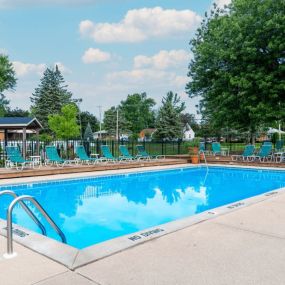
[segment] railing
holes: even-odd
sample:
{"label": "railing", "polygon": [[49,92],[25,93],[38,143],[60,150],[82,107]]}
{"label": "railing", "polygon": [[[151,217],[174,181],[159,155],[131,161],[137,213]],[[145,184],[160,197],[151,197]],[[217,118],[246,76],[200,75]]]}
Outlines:
{"label": "railing", "polygon": [[7,211],[7,253],[5,256],[6,258],[10,258],[16,255],[14,254],[13,249],[13,240],[12,219],[12,213],[14,208],[17,203],[23,202],[23,200],[27,200],[31,202],[41,213],[54,230],[57,232],[61,239],[63,243],[66,243],[66,238],[64,234],[49,215],[35,198],[31,196],[27,195],[23,195],[14,199],[10,204]]}
{"label": "railing", "polygon": [[[44,226],[33,213],[27,206],[23,201],[20,201],[19,203],[25,211],[32,219],[38,226],[40,229],[43,235],[46,235],[46,231]],[[14,198],[18,198],[19,196],[14,192],[9,190],[5,190],[0,192],[0,196],[8,195],[14,197]]]}
{"label": "railing", "polygon": [[[88,154],[93,153],[101,154],[101,145],[108,145],[111,151],[114,156],[119,156],[119,145],[126,145],[131,155],[137,155],[136,145],[143,145],[148,153],[152,155],[169,155],[188,154],[188,142],[179,140],[171,141],[156,141],[158,140],[147,141],[127,140],[129,141],[121,140],[112,140],[106,139],[86,141],[75,139],[69,140],[59,140],[45,141],[27,140],[25,154],[26,152],[27,157],[40,154],[43,159],[45,156],[45,147],[48,145],[55,145],[59,153],[63,158],[70,159],[74,158],[76,146],[80,145],[84,145],[85,149],[87,150]],[[220,145],[229,149],[230,153],[242,153],[243,150],[247,143],[233,142],[228,143],[224,142]],[[5,142],[0,140],[0,165],[4,166],[4,162],[6,158],[4,150],[5,148]],[[23,142],[20,140],[8,140],[7,145],[12,146],[18,146],[20,150],[24,153],[23,148]],[[206,143],[206,150],[211,149],[211,143]],[[257,148],[261,143],[256,143]]]}
{"label": "railing", "polygon": [[[44,159],[44,153],[46,145],[55,145],[60,155],[64,158],[72,159],[75,155],[75,150],[78,145],[83,145],[89,154],[92,153],[96,153],[101,154],[101,145],[108,145],[111,151],[114,156],[119,156],[119,145],[126,145],[131,155],[137,154],[136,145],[142,145],[145,147],[146,151],[153,155],[169,155],[186,154],[188,150],[187,149],[187,143],[180,140],[172,141],[144,141],[140,142],[135,140],[123,141],[125,140],[101,140],[96,140],[88,141],[74,140],[64,140],[42,141],[27,140],[26,145],[25,143],[26,148],[25,152],[27,157],[35,155],[41,155]],[[6,145],[13,146],[17,146],[23,154],[23,142],[20,140],[9,140]],[[4,165],[5,157],[5,142],[0,140],[0,161],[2,161],[2,165]]]}

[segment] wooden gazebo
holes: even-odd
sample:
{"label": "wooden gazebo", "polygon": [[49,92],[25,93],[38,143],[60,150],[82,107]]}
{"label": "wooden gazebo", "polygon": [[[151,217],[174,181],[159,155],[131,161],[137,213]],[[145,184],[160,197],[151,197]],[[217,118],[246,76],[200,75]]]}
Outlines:
{"label": "wooden gazebo", "polygon": [[0,130],[4,130],[4,142],[5,146],[7,145],[8,141],[8,132],[14,130],[22,130],[23,136],[22,134],[23,146],[23,156],[26,157],[26,138],[27,130],[34,130],[36,133],[37,138],[38,138],[39,132],[42,127],[41,123],[35,118],[27,117],[0,117]]}

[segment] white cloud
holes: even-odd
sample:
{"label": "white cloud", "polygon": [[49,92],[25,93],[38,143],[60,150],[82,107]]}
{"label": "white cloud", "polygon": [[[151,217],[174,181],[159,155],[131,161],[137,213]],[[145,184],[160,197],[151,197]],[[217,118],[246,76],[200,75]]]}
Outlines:
{"label": "white cloud", "polygon": [[[24,63],[19,61],[13,61],[12,63],[17,76],[21,77],[29,74],[33,74],[42,75],[42,74],[47,67],[47,65],[43,63],[39,64],[28,63]],[[66,74],[71,72],[69,69],[60,62],[57,62],[53,64],[54,67],[56,64],[61,72]]]}
{"label": "white cloud", "polygon": [[185,76],[178,75],[174,72],[170,72],[148,68],[144,69],[139,69],[127,70],[115,72],[110,73],[106,75],[107,82],[110,84],[125,84],[128,86],[138,87],[142,89],[146,86],[168,86],[172,89],[184,89],[185,85],[185,82],[187,82],[187,77]]}
{"label": "white cloud", "polygon": [[35,73],[41,75],[45,69],[46,67],[46,65],[44,64],[37,64],[25,63],[18,61],[13,61],[13,66],[17,76],[23,76],[30,73]]}
{"label": "white cloud", "polygon": [[85,51],[84,55],[82,57],[82,61],[87,64],[88,64],[96,62],[105,62],[110,60],[111,58],[111,54],[107,52],[105,52],[99,49],[89,48],[89,49]]}
{"label": "white cloud", "polygon": [[182,50],[172,50],[168,51],[164,50],[159,51],[158,53],[150,57],[142,55],[139,55],[134,58],[134,67],[136,68],[153,67],[153,68],[163,70],[169,68],[177,67],[182,65],[188,65],[190,58],[191,53],[181,49]]}
{"label": "white cloud", "polygon": [[97,42],[105,43],[118,42],[138,42],[143,41],[149,38],[162,37],[176,36],[193,31],[201,21],[201,16],[190,10],[186,10],[164,9],[160,7],[156,7],[154,8],[146,8],[129,10],[125,16],[120,22],[114,23],[94,23],[89,20],[85,20],[80,23],[79,30],[81,35],[89,37],[93,39]]}

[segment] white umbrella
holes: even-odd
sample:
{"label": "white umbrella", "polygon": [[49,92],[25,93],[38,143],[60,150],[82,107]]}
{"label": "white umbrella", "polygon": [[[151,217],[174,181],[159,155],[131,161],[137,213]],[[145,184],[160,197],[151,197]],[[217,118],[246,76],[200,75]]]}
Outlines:
{"label": "white umbrella", "polygon": [[281,134],[285,134],[285,131],[282,131],[280,127],[280,126],[279,124],[279,129],[273,128],[269,128],[269,131],[268,129],[267,134],[271,134],[278,133],[279,135],[279,139],[281,139]]}

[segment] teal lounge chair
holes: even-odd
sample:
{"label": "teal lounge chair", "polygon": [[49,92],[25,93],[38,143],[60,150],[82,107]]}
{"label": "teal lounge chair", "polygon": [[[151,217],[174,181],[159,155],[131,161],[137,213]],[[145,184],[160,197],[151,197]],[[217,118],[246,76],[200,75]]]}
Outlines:
{"label": "teal lounge chair", "polygon": [[249,157],[249,161],[254,161],[259,160],[261,162],[265,162],[265,160],[272,160],[272,145],[268,144],[263,144],[265,145],[262,145],[257,155],[251,155],[253,156]]}
{"label": "teal lounge chair", "polygon": [[55,146],[46,146],[45,150],[46,152],[46,158],[45,163],[46,165],[50,163],[53,164],[55,164],[57,166],[64,166],[69,163],[73,162],[75,161],[69,160],[65,160],[60,157]]}
{"label": "teal lounge chair", "polygon": [[213,142],[212,145],[212,151],[213,155],[221,155],[221,147],[220,143],[216,142]]}
{"label": "teal lounge chair", "polygon": [[254,145],[246,145],[242,154],[240,155],[233,155],[231,156],[233,161],[241,160],[246,161],[244,160],[249,160],[254,154],[255,149]]}
{"label": "teal lounge chair", "polygon": [[204,142],[200,142],[199,147],[199,152],[205,152],[206,151],[205,144]]}
{"label": "teal lounge chair", "polygon": [[135,157],[130,154],[127,147],[124,145],[120,145],[119,148],[119,150],[121,154],[120,158],[124,158],[124,159],[132,161],[133,160],[140,159],[140,157]]}
{"label": "teal lounge chair", "polygon": [[[32,167],[33,166],[33,162],[30,160],[25,160],[19,150],[18,147],[12,146],[7,146],[6,149],[7,159],[5,162],[6,169],[7,168],[12,168],[15,166],[16,169],[19,170],[23,170],[24,167],[29,166],[27,167]],[[20,165],[20,169],[19,167]]]}
{"label": "teal lounge chair", "polygon": [[214,156],[219,155],[229,155],[229,149],[224,147],[225,148],[221,148],[221,146],[219,142],[213,142],[212,145],[212,153]]}
{"label": "teal lounge chair", "polygon": [[104,160],[111,162],[120,162],[127,161],[129,160],[122,157],[117,158],[113,156],[108,145],[101,145],[101,149],[103,157]]}
{"label": "teal lounge chair", "polygon": [[284,150],[284,141],[282,140],[277,140],[275,146],[275,151],[278,152],[283,152]]}
{"label": "teal lounge chair", "polygon": [[89,157],[87,154],[85,149],[84,146],[77,146],[75,152],[81,163],[85,163],[84,162],[88,164],[92,163],[93,164],[100,162],[102,162],[102,159]]}
{"label": "teal lounge chair", "polygon": [[143,145],[138,145],[136,146],[137,150],[137,157],[143,159],[151,160],[152,159],[165,159],[165,156],[163,155],[151,155],[147,153]]}

